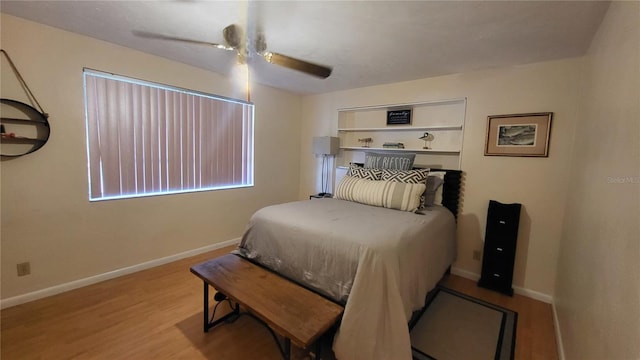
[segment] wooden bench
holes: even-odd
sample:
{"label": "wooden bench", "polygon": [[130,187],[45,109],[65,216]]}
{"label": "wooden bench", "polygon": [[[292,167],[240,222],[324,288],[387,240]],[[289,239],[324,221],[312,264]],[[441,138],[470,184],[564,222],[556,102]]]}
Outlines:
{"label": "wooden bench", "polygon": [[240,314],[237,304],[234,311],[223,318],[213,321],[209,320],[209,286],[213,287],[219,292],[243,307],[248,313],[262,322],[271,330],[284,338],[284,346],[277,345],[284,359],[290,359],[290,342],[304,349],[308,349],[311,345],[316,344],[315,355],[318,360],[320,349],[320,337],[337,322],[343,311],[343,307],[331,301],[237,255],[228,254],[191,267],[191,272],[204,281],[204,332],[223,322],[227,317]]}

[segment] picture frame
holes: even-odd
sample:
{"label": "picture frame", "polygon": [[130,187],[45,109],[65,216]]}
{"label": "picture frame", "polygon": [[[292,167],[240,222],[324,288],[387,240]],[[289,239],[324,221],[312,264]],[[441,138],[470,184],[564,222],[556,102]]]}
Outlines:
{"label": "picture frame", "polygon": [[412,109],[404,108],[402,109],[391,109],[387,111],[387,116],[386,125],[411,125],[411,115]]}
{"label": "picture frame", "polygon": [[499,115],[492,115],[488,116],[487,125],[487,131],[484,156],[504,156],[527,157],[548,157],[549,144],[552,116],[553,112],[540,112],[538,113],[530,113]]}

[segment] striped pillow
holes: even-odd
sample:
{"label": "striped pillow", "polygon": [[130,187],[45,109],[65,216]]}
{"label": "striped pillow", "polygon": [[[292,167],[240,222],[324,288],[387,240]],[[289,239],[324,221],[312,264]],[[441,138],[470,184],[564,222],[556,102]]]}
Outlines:
{"label": "striped pillow", "polygon": [[[382,169],[382,180],[389,181],[396,181],[406,183],[418,183],[425,184],[428,189],[428,177],[430,173],[429,167],[424,169],[404,170]],[[422,209],[426,206],[427,197],[428,193],[426,190],[421,196],[420,204],[418,209]]]}
{"label": "striped pillow", "polygon": [[426,187],[426,184],[415,184],[387,181],[375,181],[357,178],[349,176],[345,176],[337,187],[335,194],[335,198],[376,206],[413,212],[418,209],[420,202],[420,198]]}

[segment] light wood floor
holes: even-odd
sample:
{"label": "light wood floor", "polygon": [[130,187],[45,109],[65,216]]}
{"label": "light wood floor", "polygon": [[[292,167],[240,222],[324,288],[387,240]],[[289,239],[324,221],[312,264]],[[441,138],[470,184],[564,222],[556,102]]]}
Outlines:
{"label": "light wood floor", "polygon": [[[202,332],[202,282],[189,272],[189,266],[229,252],[232,247],[222,249],[29,303],[1,310],[1,336],[0,358],[4,360],[23,359],[207,359],[225,360],[246,359],[280,359],[275,343],[267,330],[250,317],[241,317],[235,323],[214,328],[207,333]],[[551,305],[517,295],[510,297],[477,287],[475,282],[450,274],[443,282],[445,286],[518,312],[516,347],[516,359],[557,359]],[[297,359],[308,358],[302,351],[297,350],[293,357]]]}

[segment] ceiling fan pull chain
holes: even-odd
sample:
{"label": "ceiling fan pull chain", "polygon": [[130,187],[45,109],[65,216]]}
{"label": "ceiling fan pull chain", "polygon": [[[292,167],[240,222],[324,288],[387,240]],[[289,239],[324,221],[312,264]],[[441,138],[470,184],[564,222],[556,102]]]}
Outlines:
{"label": "ceiling fan pull chain", "polygon": [[29,100],[35,102],[41,113],[46,119],[50,116],[46,113],[44,111],[39,103],[24,80],[16,67],[8,54],[4,49],[0,49],[0,53],[4,54],[10,65],[13,71],[26,93],[29,98]]}

